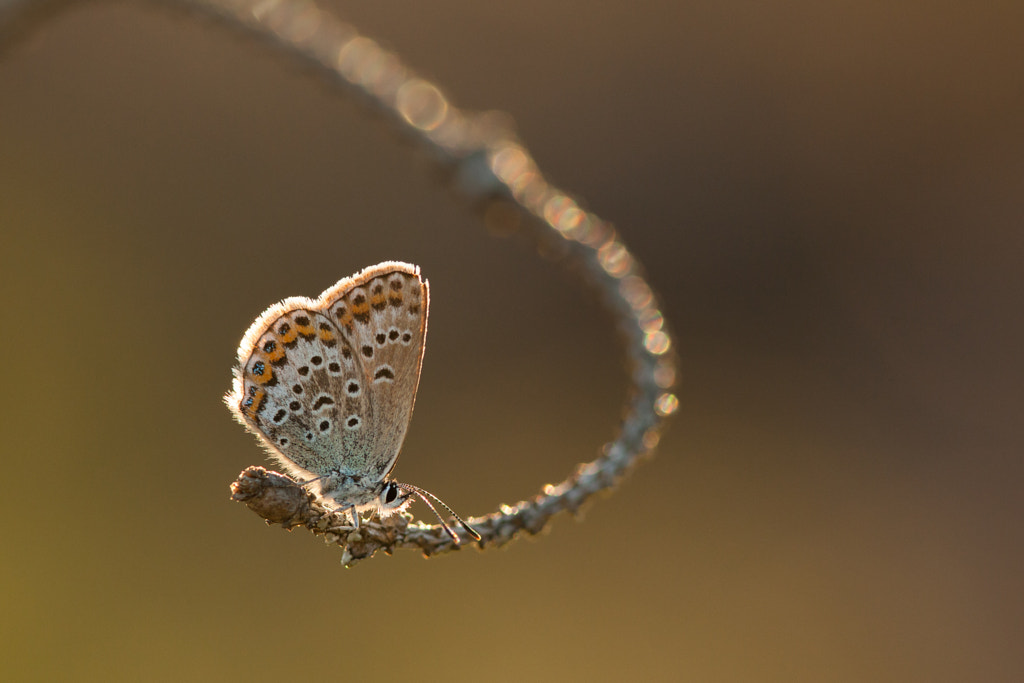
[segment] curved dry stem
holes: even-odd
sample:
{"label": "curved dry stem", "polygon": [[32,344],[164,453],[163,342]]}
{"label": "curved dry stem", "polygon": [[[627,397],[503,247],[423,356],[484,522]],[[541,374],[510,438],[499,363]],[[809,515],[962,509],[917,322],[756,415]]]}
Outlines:
{"label": "curved dry stem", "polygon": [[[665,418],[675,412],[679,403],[671,391],[677,377],[672,341],[658,303],[640,265],[611,224],[585,209],[572,197],[549,183],[514,132],[509,116],[495,112],[473,112],[457,109],[436,85],[416,75],[394,55],[309,0],[162,0],[162,5],[192,8],[292,53],[330,76],[334,83],[393,120],[398,128],[423,146],[490,226],[504,232],[527,228],[547,255],[556,257],[602,301],[624,341],[631,379],[625,413],[617,434],[594,461],[581,465],[560,484],[544,486],[540,495],[512,506],[503,505],[488,515],[467,520],[481,535],[480,547],[500,546],[522,533],[538,534],[559,511],[574,512],[595,493],[612,488],[630,468],[657,446]],[[398,547],[418,548],[426,557],[459,548],[441,526],[413,523],[407,514],[369,521],[356,530],[287,476],[250,466],[231,486],[232,495],[269,522],[289,528],[302,526],[345,548],[343,562],[348,566],[381,550],[389,553]],[[65,3],[57,0],[0,0],[0,39],[14,35],[31,20]]]}

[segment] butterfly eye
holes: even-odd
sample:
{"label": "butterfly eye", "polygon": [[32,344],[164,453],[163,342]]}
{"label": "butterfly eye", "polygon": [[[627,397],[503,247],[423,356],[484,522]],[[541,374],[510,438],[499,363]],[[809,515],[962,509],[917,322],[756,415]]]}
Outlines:
{"label": "butterfly eye", "polygon": [[403,492],[399,486],[392,482],[388,482],[384,487],[379,497],[381,512],[393,511],[404,506],[408,500],[408,495]]}

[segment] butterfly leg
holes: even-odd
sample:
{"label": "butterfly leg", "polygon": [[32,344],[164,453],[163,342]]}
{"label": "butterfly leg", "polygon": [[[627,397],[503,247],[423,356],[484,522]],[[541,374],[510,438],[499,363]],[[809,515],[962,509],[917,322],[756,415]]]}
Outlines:
{"label": "butterfly leg", "polygon": [[355,508],[355,504],[351,503],[334,509],[331,511],[342,515],[349,514],[352,521],[352,527],[358,529],[360,526],[359,516]]}

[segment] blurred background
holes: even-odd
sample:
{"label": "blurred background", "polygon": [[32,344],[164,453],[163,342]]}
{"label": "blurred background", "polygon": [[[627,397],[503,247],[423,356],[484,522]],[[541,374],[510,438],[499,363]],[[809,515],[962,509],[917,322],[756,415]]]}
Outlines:
{"label": "blurred background", "polygon": [[594,455],[615,432],[626,382],[615,335],[595,302],[522,239],[489,235],[421,157],[380,120],[274,50],[209,22],[146,3],[86,3],[61,13],[0,54],[0,278],[8,352],[2,393],[4,550],[0,564],[0,673],[5,680],[273,680],[318,677],[418,676],[427,680],[1010,681],[1024,677],[1024,442],[1023,431],[1024,10],[1020,3],[681,2],[436,0],[327,3],[442,87],[459,107],[508,111],[548,178],[620,228],[662,295],[681,359],[680,410],[656,457],[578,520],[559,516],[548,534],[483,553],[470,549],[428,561],[409,551],[342,569],[339,551],[304,532],[270,527],[229,497],[228,486],[246,465],[267,463],[261,450],[221,404],[242,332],[267,305],[289,295],[315,295],[342,277],[387,258],[416,262],[432,283],[430,334],[416,413],[396,472],[471,517],[530,496]]}

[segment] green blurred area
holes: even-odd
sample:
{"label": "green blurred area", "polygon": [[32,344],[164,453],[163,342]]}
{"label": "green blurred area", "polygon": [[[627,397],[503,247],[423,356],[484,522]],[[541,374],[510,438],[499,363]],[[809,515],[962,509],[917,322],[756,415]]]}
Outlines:
{"label": "green blurred area", "polygon": [[507,110],[549,178],[619,227],[662,295],[681,359],[680,413],[654,459],[577,521],[563,516],[545,536],[481,554],[471,549],[429,561],[406,552],[342,569],[339,551],[306,534],[271,528],[228,498],[228,484],[264,454],[221,405],[240,335],[265,306],[288,295],[312,295],[365,266],[390,258],[418,263],[431,284],[430,332],[416,412],[397,473],[472,517],[527,497],[595,455],[617,426],[626,383],[616,340],[600,310],[575,283],[516,239],[491,237],[386,125],[276,53],[207,22],[128,3],[90,3],[65,12],[4,53],[0,66],[0,286],[8,348],[2,400],[5,542],[0,568],[0,678],[7,680],[258,680],[416,675],[428,680],[1007,681],[1024,677],[1024,512],[1021,426],[1024,174],[1023,13],[1016,4],[734,3],[527,1],[512,5],[449,0],[429,3],[331,3],[364,32],[389,45],[463,107]]}

